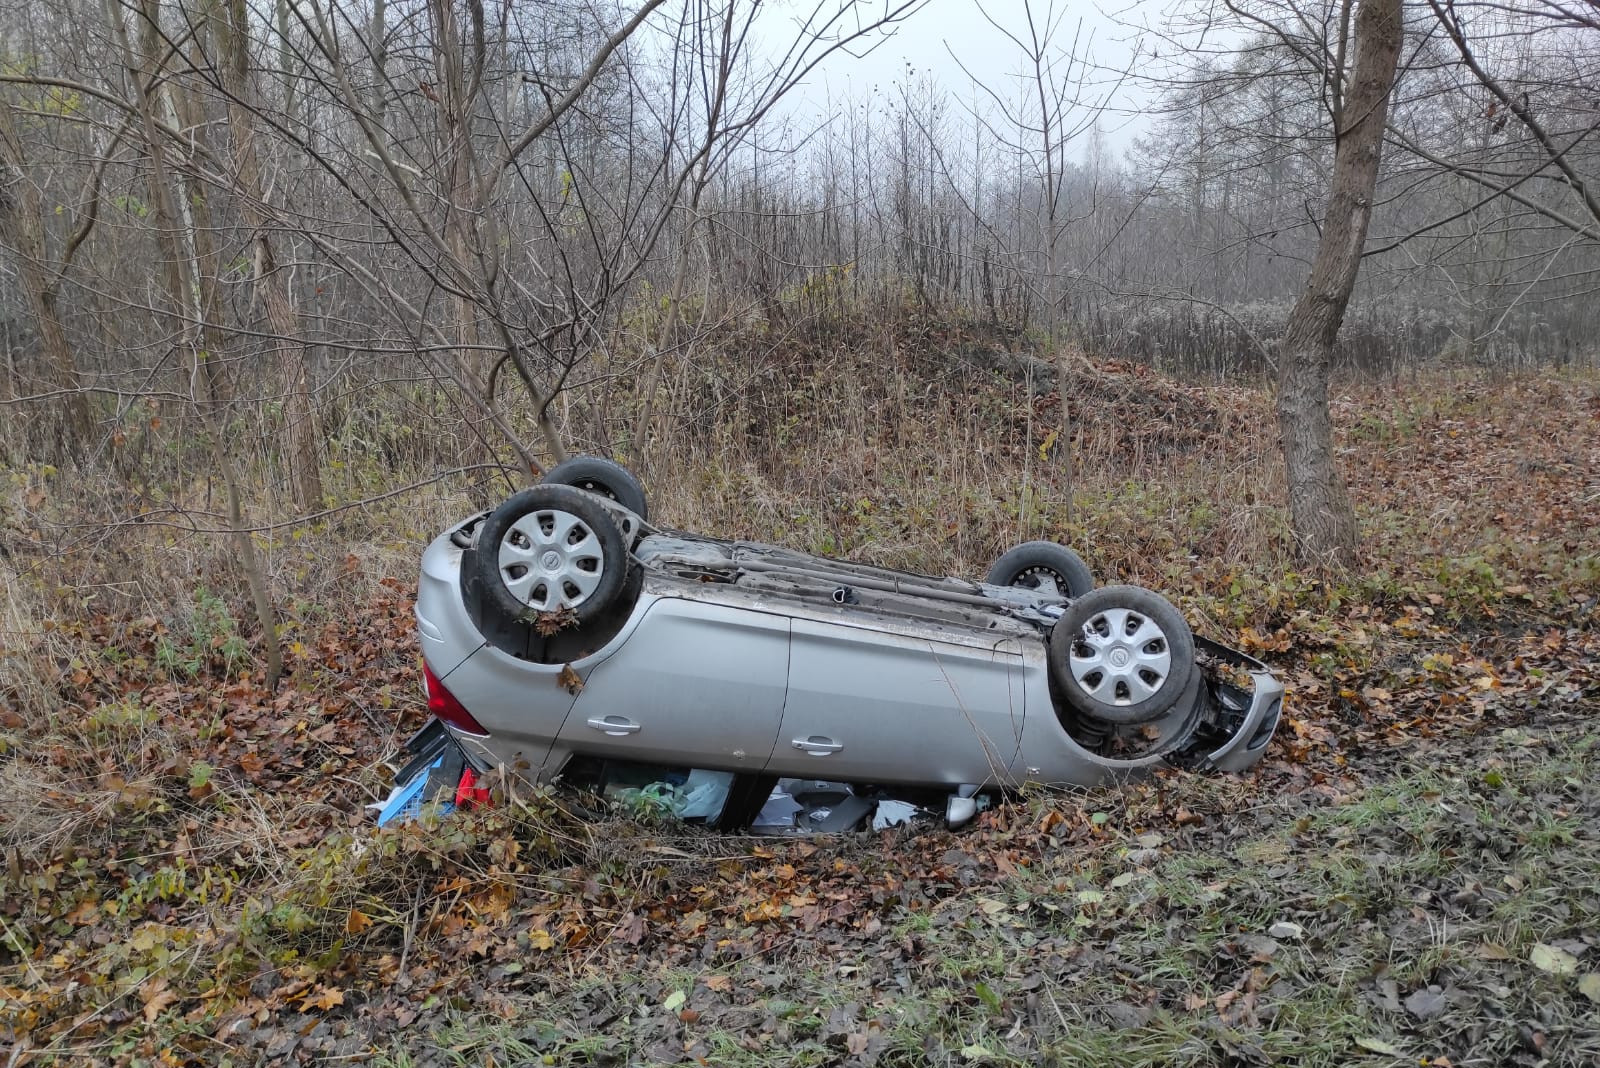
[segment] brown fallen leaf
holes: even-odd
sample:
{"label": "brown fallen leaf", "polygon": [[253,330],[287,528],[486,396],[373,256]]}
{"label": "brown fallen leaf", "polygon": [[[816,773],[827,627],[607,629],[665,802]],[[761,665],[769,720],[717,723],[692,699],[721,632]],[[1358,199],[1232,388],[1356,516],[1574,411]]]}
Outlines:
{"label": "brown fallen leaf", "polygon": [[154,1023],[163,1011],[177,1002],[179,997],[168,988],[166,979],[157,979],[145,988],[140,994],[143,1005],[143,1015],[146,1023]]}
{"label": "brown fallen leaf", "polygon": [[562,667],[558,675],[558,683],[571,694],[575,696],[581,693],[584,687],[583,680],[569,663]]}
{"label": "brown fallen leaf", "polygon": [[534,621],[535,630],[542,636],[551,637],[563,630],[577,625],[577,617],[575,611],[569,606],[564,606],[558,610],[536,614]]}
{"label": "brown fallen leaf", "polygon": [[337,988],[319,986],[301,1002],[305,1008],[313,1008],[326,1011],[344,1004],[344,993]]}

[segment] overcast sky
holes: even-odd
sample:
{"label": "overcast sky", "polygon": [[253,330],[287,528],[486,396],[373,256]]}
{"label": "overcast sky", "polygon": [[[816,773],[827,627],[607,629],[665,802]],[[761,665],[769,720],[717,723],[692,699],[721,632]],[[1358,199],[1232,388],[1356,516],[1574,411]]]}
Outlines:
{"label": "overcast sky", "polygon": [[[887,92],[910,76],[929,75],[958,101],[971,102],[973,77],[998,94],[1014,100],[1024,59],[1016,44],[993,26],[972,0],[928,0],[924,7],[896,28],[894,35],[862,58],[836,53],[797,93],[791,104],[796,117],[823,112],[831,101],[863,98],[877,89]],[[1121,3],[1107,11],[1082,0],[1054,0],[1059,23],[1054,43],[1059,53],[1075,50],[1106,70],[1090,74],[1091,85],[1107,86],[1116,77],[1112,69],[1125,70],[1130,64],[1137,32],[1131,25],[1142,18],[1159,18],[1159,5],[1151,0]],[[1138,115],[1146,95],[1131,79],[1124,82],[1109,103],[1117,112],[1105,115],[1102,125],[1109,147],[1118,155],[1144,127]],[[1027,40],[1027,23],[1022,0],[993,0],[983,6],[989,15],[1017,36]],[[761,18],[771,27],[769,39],[776,43],[798,11],[811,11],[816,0],[777,0]],[[1033,11],[1041,21],[1051,0],[1038,0]],[[883,0],[862,0],[863,12],[879,10]],[[1106,90],[1089,88],[1088,96],[1106,97]]]}

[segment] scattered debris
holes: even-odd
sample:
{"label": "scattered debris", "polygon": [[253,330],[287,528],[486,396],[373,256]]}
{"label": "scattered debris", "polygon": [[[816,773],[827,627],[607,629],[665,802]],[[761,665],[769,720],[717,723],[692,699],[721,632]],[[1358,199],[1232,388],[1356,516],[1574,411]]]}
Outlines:
{"label": "scattered debris", "polygon": [[1268,928],[1268,934],[1271,938],[1281,941],[1297,941],[1305,938],[1305,930],[1300,924],[1288,921],[1277,921]]}

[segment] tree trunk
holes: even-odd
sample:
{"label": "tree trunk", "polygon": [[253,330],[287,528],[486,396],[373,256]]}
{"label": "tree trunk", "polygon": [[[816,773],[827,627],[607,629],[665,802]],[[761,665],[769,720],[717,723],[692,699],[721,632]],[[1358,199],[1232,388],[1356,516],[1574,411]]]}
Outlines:
{"label": "tree trunk", "polygon": [[150,165],[149,185],[164,276],[172,304],[173,337],[180,338],[189,361],[191,401],[212,440],[226,492],[231,535],[262,631],[268,687],[276,687],[284,667],[266,575],[243,515],[241,477],[229,450],[230,437],[226,423],[226,385],[221,372],[223,342],[219,296],[205,193],[194,180],[168,164],[165,138],[158,131],[157,111],[170,127],[183,129],[174,81],[169,77],[162,57],[159,0],[144,0],[133,17],[138,20],[139,47],[130,43],[120,4],[107,0],[107,17],[133,83]]}
{"label": "tree trunk", "polygon": [[[484,76],[485,52],[482,5],[468,6],[470,51],[466,47],[455,6],[447,0],[433,0],[429,5],[434,29],[435,119],[441,162],[441,191],[448,205],[443,228],[447,254],[454,265],[440,265],[444,274],[468,277],[479,285],[459,286],[454,298],[456,357],[463,380],[484,384],[481,403],[467,410],[468,428],[473,443],[464,457],[485,466],[497,463],[491,443],[494,425],[488,413],[498,402],[490,391],[498,380],[492,368],[501,358],[487,355],[480,298],[491,304],[499,272],[496,249],[484,241],[487,201],[473,141],[472,124]],[[488,329],[500,333],[505,345],[504,361],[515,363],[505,324],[495,322]],[[538,470],[521,471],[524,480],[537,480]],[[536,414],[542,429],[546,415],[539,410]],[[487,485],[480,485],[475,493],[488,493]],[[477,504],[493,503],[487,498],[479,497]]]}
{"label": "tree trunk", "polygon": [[24,174],[25,155],[8,104],[0,102],[0,217],[0,236],[16,250],[19,279],[35,319],[50,385],[60,392],[61,434],[29,435],[31,453],[35,446],[48,446],[52,459],[59,461],[87,446],[93,420],[73,351],[56,307],[55,290],[48,275],[42,203],[38,190]]}
{"label": "tree trunk", "polygon": [[303,513],[321,508],[323,495],[317,446],[317,423],[309,389],[306,355],[298,320],[272,248],[255,133],[255,93],[248,74],[248,23],[243,0],[229,0],[223,5],[221,74],[229,95],[229,124],[240,211],[253,235],[256,291],[262,299],[286,391],[285,432],[293,500]]}
{"label": "tree trunk", "polygon": [[1348,92],[1335,119],[1335,154],[1329,199],[1318,249],[1307,285],[1290,314],[1283,337],[1277,410],[1286,469],[1291,520],[1299,559],[1316,566],[1346,567],[1354,562],[1358,537],[1352,504],[1334,458],[1329,395],[1332,350],[1356,280],[1372,209],[1384,127],[1402,39],[1401,0],[1361,0],[1356,26],[1355,61]]}

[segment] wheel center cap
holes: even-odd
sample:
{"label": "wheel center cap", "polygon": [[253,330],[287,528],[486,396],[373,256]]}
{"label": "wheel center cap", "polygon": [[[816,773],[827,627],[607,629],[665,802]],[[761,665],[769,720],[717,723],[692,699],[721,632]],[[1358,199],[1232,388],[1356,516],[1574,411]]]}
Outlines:
{"label": "wheel center cap", "polygon": [[547,550],[543,555],[541,559],[541,566],[548,572],[555,572],[561,569],[562,563],[562,559],[559,553],[554,550]]}
{"label": "wheel center cap", "polygon": [[1120,646],[1111,650],[1108,655],[1108,660],[1113,667],[1119,668],[1123,668],[1128,666],[1132,659],[1131,653],[1125,648]]}

